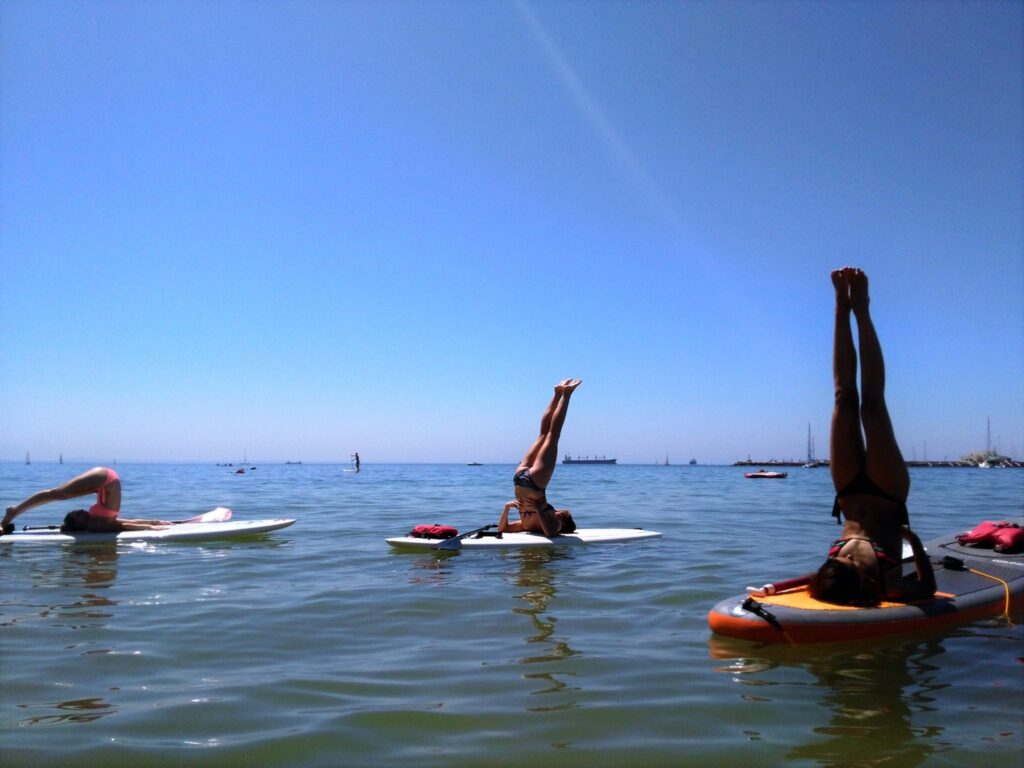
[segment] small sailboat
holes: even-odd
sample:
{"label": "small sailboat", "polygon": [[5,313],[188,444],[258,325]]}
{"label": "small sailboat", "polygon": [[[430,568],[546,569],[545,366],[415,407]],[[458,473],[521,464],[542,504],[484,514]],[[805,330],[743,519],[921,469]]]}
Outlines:
{"label": "small sailboat", "polygon": [[26,452],[25,462],[26,466],[31,464],[29,452]]}
{"label": "small sailboat", "polygon": [[814,439],[811,432],[811,424],[808,422],[807,439],[807,462],[802,465],[803,468],[816,468],[822,465],[815,458],[815,446]]}

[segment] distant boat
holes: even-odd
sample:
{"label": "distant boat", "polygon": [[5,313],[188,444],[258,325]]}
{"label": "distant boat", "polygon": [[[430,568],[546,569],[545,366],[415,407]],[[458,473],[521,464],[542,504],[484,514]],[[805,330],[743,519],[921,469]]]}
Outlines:
{"label": "distant boat", "polygon": [[664,466],[670,466],[668,453],[666,453],[666,457],[664,462]]}
{"label": "distant boat", "polygon": [[753,472],[745,473],[743,477],[750,479],[783,479],[787,477],[787,472],[781,472],[762,470],[764,469]]}
{"label": "distant boat", "polygon": [[471,462],[467,463],[467,466],[482,466],[482,464],[478,462]]}
{"label": "distant boat", "polygon": [[600,464],[609,465],[618,463],[616,458],[596,457],[592,458],[588,456],[572,458],[570,455],[566,454],[563,459],[563,464]]}
{"label": "distant boat", "polygon": [[25,462],[26,466],[31,464],[29,452],[26,452]]}
{"label": "distant boat", "polygon": [[288,465],[301,465],[303,461],[286,461],[285,464]]}
{"label": "distant boat", "polygon": [[815,468],[821,465],[815,458],[815,444],[811,429],[811,424],[808,422],[807,435],[807,462],[801,466],[804,468]]}
{"label": "distant boat", "polygon": [[689,462],[690,465],[695,465],[697,464],[697,460],[695,458],[691,458],[691,459]]}
{"label": "distant boat", "polygon": [[63,465],[63,456],[61,452],[59,455],[59,464],[62,465]]}

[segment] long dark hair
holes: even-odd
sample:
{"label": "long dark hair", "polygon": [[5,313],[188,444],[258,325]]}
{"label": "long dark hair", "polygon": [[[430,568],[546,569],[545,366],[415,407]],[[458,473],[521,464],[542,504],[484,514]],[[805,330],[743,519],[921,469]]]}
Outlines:
{"label": "long dark hair", "polygon": [[89,512],[81,509],[70,512],[65,516],[61,529],[62,532],[80,532],[88,530],[89,518]]}
{"label": "long dark hair", "polygon": [[808,583],[808,591],[815,598],[822,601],[841,605],[860,606],[873,606],[878,604],[877,585],[852,565],[833,558],[825,561]]}
{"label": "long dark hair", "polygon": [[560,524],[559,534],[566,534],[575,532],[577,528],[576,524],[569,510],[556,510],[556,517]]}

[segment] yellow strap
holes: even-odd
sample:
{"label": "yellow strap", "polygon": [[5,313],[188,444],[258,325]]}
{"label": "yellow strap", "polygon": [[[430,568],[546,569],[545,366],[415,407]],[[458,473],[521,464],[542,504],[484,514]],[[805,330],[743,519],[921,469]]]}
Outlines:
{"label": "yellow strap", "polygon": [[1012,621],[1010,617],[1011,597],[1010,588],[1007,582],[995,576],[972,568],[968,568],[969,572],[994,580],[1004,587],[1005,601],[1004,614],[999,618],[1005,618],[1012,626]]}

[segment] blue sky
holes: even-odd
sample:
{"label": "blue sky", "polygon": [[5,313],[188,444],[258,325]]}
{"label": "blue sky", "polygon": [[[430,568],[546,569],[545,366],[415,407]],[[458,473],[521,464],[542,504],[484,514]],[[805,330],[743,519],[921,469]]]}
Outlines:
{"label": "blue sky", "polygon": [[554,382],[581,376],[561,444],[565,452],[615,455],[625,462],[801,457],[810,423],[819,455],[826,455],[831,404],[831,268],[856,263],[872,278],[873,312],[887,357],[889,405],[906,458],[950,458],[985,447],[987,418],[999,450],[1024,455],[1024,85],[1024,5],[1016,2],[604,2],[8,2],[0,10],[0,459],[118,461],[341,460],[357,449],[366,461],[517,461],[530,443]]}

